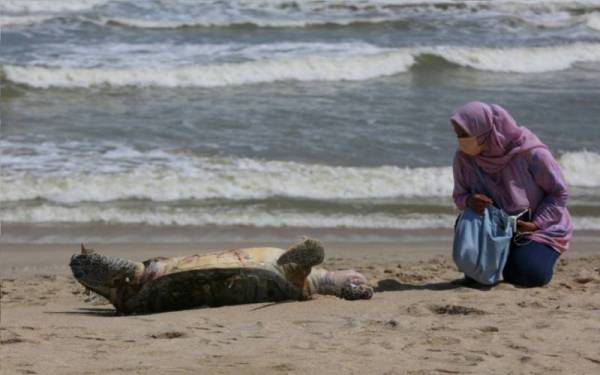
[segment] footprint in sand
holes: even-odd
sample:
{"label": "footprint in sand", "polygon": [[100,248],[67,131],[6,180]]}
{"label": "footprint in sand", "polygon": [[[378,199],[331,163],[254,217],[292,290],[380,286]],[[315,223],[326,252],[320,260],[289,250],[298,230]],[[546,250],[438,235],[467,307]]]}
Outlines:
{"label": "footprint in sand", "polygon": [[455,345],[461,343],[461,340],[458,338],[450,336],[432,336],[427,338],[425,344],[431,346],[440,346]]}
{"label": "footprint in sand", "polygon": [[578,275],[573,278],[573,281],[581,285],[587,284],[594,281],[598,281],[598,278],[591,272],[587,270],[583,270],[578,273]]}
{"label": "footprint in sand", "polygon": [[305,327],[309,325],[321,324],[325,322],[317,320],[316,320],[297,320],[292,322],[293,324],[303,326],[301,327]]}
{"label": "footprint in sand", "polygon": [[262,321],[257,321],[256,323],[249,326],[247,326],[240,330],[240,336],[244,338],[252,338],[256,339],[267,338],[270,332]]}
{"label": "footprint in sand", "polygon": [[366,322],[368,326],[379,328],[383,328],[387,330],[394,330],[400,327],[400,323],[396,320],[394,319],[391,319],[387,320],[367,320]]}
{"label": "footprint in sand", "polygon": [[430,314],[430,309],[424,308],[422,304],[420,303],[416,303],[418,304],[413,304],[408,306],[405,310],[408,315],[413,316],[419,317]]}
{"label": "footprint in sand", "polygon": [[10,331],[5,331],[2,335],[0,339],[0,345],[6,345],[22,343],[27,342],[31,342],[31,341],[24,338],[18,334],[14,332]]}
{"label": "footprint in sand", "polygon": [[494,326],[482,326],[484,327],[476,328],[480,331],[486,333],[492,333],[499,332],[499,328]]}
{"label": "footprint in sand", "polygon": [[271,366],[271,370],[272,369],[276,371],[289,373],[288,372],[294,371],[295,368],[289,363],[281,363],[283,364],[279,364]]}
{"label": "footprint in sand", "polygon": [[292,344],[292,348],[304,350],[315,350],[317,347],[316,343],[313,341],[301,341],[297,343],[293,345]]}
{"label": "footprint in sand", "polygon": [[0,340],[0,345],[14,344],[19,343],[25,342],[27,341],[19,337],[13,337],[9,338]]}
{"label": "footprint in sand", "polygon": [[428,308],[433,312],[440,315],[482,315],[487,313],[482,310],[471,307],[464,306],[458,305],[453,305],[447,304],[449,305],[432,305]]}
{"label": "footprint in sand", "polygon": [[484,358],[478,355],[470,354],[455,353],[454,355],[457,357],[457,363],[460,363],[469,366],[474,366],[484,361]]}
{"label": "footprint in sand", "polygon": [[38,374],[38,372],[28,369],[17,369],[17,373],[18,372],[22,374]]}
{"label": "footprint in sand", "polygon": [[546,308],[547,306],[541,302],[539,301],[521,301],[517,303],[517,307],[518,306],[522,308]]}
{"label": "footprint in sand", "polygon": [[395,348],[390,342],[386,341],[383,341],[378,343],[378,345],[382,348],[388,350],[394,350]]}
{"label": "footprint in sand", "polygon": [[157,339],[169,339],[182,338],[187,336],[187,334],[183,332],[177,331],[165,331],[167,332],[163,332],[149,335],[150,338]]}

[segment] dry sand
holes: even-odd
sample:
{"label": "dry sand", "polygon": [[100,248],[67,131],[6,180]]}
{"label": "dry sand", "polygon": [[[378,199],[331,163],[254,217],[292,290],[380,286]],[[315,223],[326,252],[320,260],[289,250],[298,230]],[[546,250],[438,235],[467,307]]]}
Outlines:
{"label": "dry sand", "polygon": [[[448,240],[397,244],[355,244],[326,243],[326,267],[332,269],[352,267],[366,274],[377,291],[372,300],[351,302],[321,295],[310,301],[232,306],[126,317],[114,316],[114,310],[101,299],[84,295],[83,290],[68,273],[67,262],[76,245],[2,245],[0,256],[1,289],[0,374],[164,374],[183,373],[206,374],[355,374],[600,374],[600,250],[597,236],[592,235],[585,241],[574,242],[572,251],[558,261],[554,280],[545,288],[524,289],[504,284],[486,290],[462,287],[449,282],[460,277],[449,256]],[[237,247],[241,244],[92,245],[100,252],[140,260],[160,254],[170,256]]]}

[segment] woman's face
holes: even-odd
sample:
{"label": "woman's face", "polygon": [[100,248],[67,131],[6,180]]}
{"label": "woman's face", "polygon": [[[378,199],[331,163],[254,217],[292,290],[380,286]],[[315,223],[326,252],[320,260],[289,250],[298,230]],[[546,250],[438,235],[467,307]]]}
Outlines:
{"label": "woman's face", "polygon": [[478,142],[477,137],[470,135],[464,128],[454,121],[452,121],[453,127],[458,139],[458,148],[463,152],[468,155],[473,156],[479,155],[482,151],[482,146]]}

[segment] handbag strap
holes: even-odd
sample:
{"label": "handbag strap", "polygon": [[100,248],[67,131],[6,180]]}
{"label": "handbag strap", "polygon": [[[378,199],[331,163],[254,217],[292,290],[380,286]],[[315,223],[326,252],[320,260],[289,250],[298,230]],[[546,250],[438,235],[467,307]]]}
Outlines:
{"label": "handbag strap", "polygon": [[470,158],[471,162],[478,177],[483,187],[484,193],[493,200],[493,205],[497,207],[496,201],[488,188],[485,182],[483,174],[481,170],[474,160],[474,158]]}

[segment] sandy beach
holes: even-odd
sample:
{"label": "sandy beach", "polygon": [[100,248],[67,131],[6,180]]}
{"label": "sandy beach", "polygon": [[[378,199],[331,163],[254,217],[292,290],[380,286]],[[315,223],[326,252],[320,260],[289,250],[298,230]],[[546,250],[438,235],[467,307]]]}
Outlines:
{"label": "sandy beach", "polygon": [[[176,373],[225,374],[302,374],[306,373],[341,374],[596,374],[600,369],[600,250],[593,234],[574,241],[572,250],[559,260],[554,280],[546,288],[523,289],[503,283],[491,289],[474,289],[451,283],[460,277],[449,255],[450,243],[446,240],[397,244],[383,243],[325,243],[327,269],[354,268],[366,274],[376,291],[372,300],[350,302],[327,296],[318,296],[309,301],[242,305],[200,309],[139,316],[115,316],[113,308],[102,299],[86,295],[70,274],[67,265],[70,255],[78,250],[76,244],[1,244],[1,374],[153,374]],[[224,243],[175,244],[89,244],[100,252],[139,260],[158,255],[190,254],[255,244]]]}
{"label": "sandy beach", "polygon": [[[27,374],[262,374],[367,375],[486,374],[600,374],[600,72],[600,0],[504,1],[442,0],[0,0],[0,375]],[[172,257],[258,246],[288,248],[305,235],[320,240],[325,248],[325,269],[354,269],[364,274],[375,291],[371,300],[349,301],[321,295],[307,300],[252,304],[120,317],[104,298],[88,293],[73,277],[68,263],[82,242],[99,253],[140,261],[159,256]],[[563,207],[567,207],[575,231],[569,251],[556,263],[554,280],[546,287],[526,289],[503,283],[489,289],[464,285],[451,257],[454,224],[467,194],[483,193],[511,215],[531,207],[534,224],[521,226],[564,243],[572,227]],[[473,173],[474,163],[482,168],[483,181]]]}

